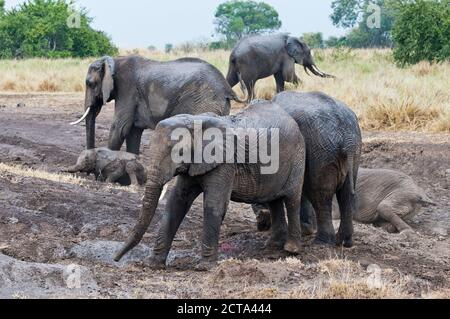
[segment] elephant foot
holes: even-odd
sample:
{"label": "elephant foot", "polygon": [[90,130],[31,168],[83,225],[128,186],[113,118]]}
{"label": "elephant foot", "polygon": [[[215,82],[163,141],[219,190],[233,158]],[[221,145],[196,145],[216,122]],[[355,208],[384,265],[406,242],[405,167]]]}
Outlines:
{"label": "elephant foot", "polygon": [[262,210],[257,213],[257,228],[259,232],[263,232],[268,231],[271,229],[271,216],[270,211],[266,210]]}
{"label": "elephant foot", "polygon": [[161,258],[155,257],[150,257],[145,263],[146,266],[153,270],[165,270],[166,268],[166,260]]}
{"label": "elephant foot", "polygon": [[295,255],[301,254],[300,253],[302,249],[301,239],[289,238],[284,246],[284,250],[289,253]]}
{"label": "elephant foot", "polygon": [[315,245],[329,245],[333,246],[336,245],[336,237],[333,232],[333,234],[324,234],[318,233],[313,243]]}
{"label": "elephant foot", "polygon": [[304,223],[302,223],[301,226],[302,235],[305,236],[311,236],[315,234],[315,230],[313,225]]}
{"label": "elephant foot", "polygon": [[341,245],[346,248],[352,248],[354,244],[353,241],[353,236],[352,234],[346,235],[348,234],[343,234],[339,232],[336,236],[336,242],[337,246],[341,246]]}
{"label": "elephant foot", "polygon": [[284,234],[282,235],[272,236],[265,244],[265,249],[268,250],[282,250],[285,245],[287,241],[287,239],[285,235]]}

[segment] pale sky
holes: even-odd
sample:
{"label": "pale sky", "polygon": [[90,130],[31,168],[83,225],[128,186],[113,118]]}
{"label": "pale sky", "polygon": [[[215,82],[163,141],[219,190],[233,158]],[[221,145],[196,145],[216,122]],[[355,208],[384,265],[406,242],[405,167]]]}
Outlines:
{"label": "pale sky", "polygon": [[[80,5],[88,9],[90,14],[94,19],[93,28],[107,32],[112,38],[115,44],[122,48],[140,48],[152,45],[163,48],[166,43],[171,43],[175,45],[188,41],[202,39],[210,39],[214,32],[214,15],[216,7],[226,0],[129,0],[125,1],[111,0],[76,0]],[[333,26],[329,17],[331,13],[331,0],[264,0],[277,10],[283,23],[281,32],[288,32],[299,37],[303,32],[322,32],[326,38],[331,35],[343,35],[344,31]],[[6,7],[9,8],[25,1],[23,0],[6,0]]]}

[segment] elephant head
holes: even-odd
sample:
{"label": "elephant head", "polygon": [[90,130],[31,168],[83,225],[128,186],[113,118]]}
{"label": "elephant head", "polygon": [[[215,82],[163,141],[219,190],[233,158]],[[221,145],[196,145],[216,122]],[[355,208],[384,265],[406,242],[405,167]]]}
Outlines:
{"label": "elephant head", "polygon": [[72,166],[73,167],[68,168],[66,172],[71,173],[76,173],[81,172],[90,174],[91,173],[96,170],[95,169],[97,158],[97,152],[94,150],[86,150],[81,153],[77,161],[76,165]]}
{"label": "elephant head", "polygon": [[115,63],[113,58],[107,56],[94,62],[90,65],[86,79],[85,110],[84,115],[77,121],[70,124],[77,125],[86,119],[86,127],[87,149],[91,149],[95,148],[95,124],[96,118],[100,112],[103,105],[113,99],[114,83],[114,79],[113,79],[115,68]]}
{"label": "elephant head", "polygon": [[[216,128],[224,132],[226,127],[225,122],[216,116],[207,114],[199,116],[185,115],[176,116],[159,123],[151,137],[150,145],[157,145],[152,151],[147,177],[147,181],[146,188],[143,200],[143,206],[137,223],[124,247],[118,252],[114,259],[115,261],[119,261],[126,253],[138,245],[149,226],[155,214],[159,201],[164,195],[165,190],[170,180],[176,176],[182,174],[187,174],[192,177],[204,175],[217,167],[222,163],[218,162],[206,163],[203,158],[201,161],[195,160],[194,152],[195,146],[198,142],[195,138],[195,123],[201,122],[201,128],[203,133],[205,129],[212,128]],[[207,144],[213,148],[223,148],[223,140],[217,139]],[[179,153],[188,154],[188,160],[183,161],[175,160],[174,154],[181,154]],[[179,135],[177,129],[180,129],[188,134]],[[202,139],[201,151],[205,148],[206,144]]]}
{"label": "elephant head", "polygon": [[314,75],[326,78],[333,78],[335,76],[324,73],[318,69],[316,65],[312,56],[311,50],[306,43],[303,42],[294,37],[287,37],[286,48],[288,55],[294,59],[297,64],[303,65],[306,73],[309,74],[308,71],[309,69]]}

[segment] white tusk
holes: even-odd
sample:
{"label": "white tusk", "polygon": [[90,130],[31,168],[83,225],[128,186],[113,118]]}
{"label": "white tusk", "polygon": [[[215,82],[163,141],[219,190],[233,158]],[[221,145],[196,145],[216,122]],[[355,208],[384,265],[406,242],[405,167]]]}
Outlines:
{"label": "white tusk", "polygon": [[89,113],[91,109],[90,107],[89,107],[84,114],[80,119],[74,122],[70,123],[70,125],[77,125],[83,121],[85,120]]}
{"label": "white tusk", "polygon": [[162,201],[164,198],[168,190],[168,185],[166,184],[163,189],[160,197],[159,201]]}

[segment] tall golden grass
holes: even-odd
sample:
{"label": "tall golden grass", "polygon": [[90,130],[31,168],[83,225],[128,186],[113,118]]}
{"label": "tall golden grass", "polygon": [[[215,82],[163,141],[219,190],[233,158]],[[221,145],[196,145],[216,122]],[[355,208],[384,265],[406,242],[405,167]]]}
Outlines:
{"label": "tall golden grass", "polygon": [[[321,91],[341,100],[350,106],[358,115],[362,128],[368,130],[398,130],[440,132],[450,132],[450,63],[432,64],[425,62],[406,68],[399,68],[394,64],[391,50],[372,50],[327,49],[315,51],[315,58],[318,66],[324,71],[338,76],[333,80],[307,76],[299,65],[297,72],[304,82],[297,87],[288,84],[288,89],[302,91]],[[63,59],[59,60],[31,59],[22,61],[6,60],[0,61],[0,91],[13,92],[84,92],[85,73],[92,59]],[[178,49],[168,53],[143,49],[135,50],[122,50],[121,55],[136,54],[162,61],[171,60],[186,56],[199,57],[214,65],[225,75],[228,67],[229,50],[184,52]],[[271,99],[275,92],[275,83],[272,77],[257,82],[257,98]]]}

